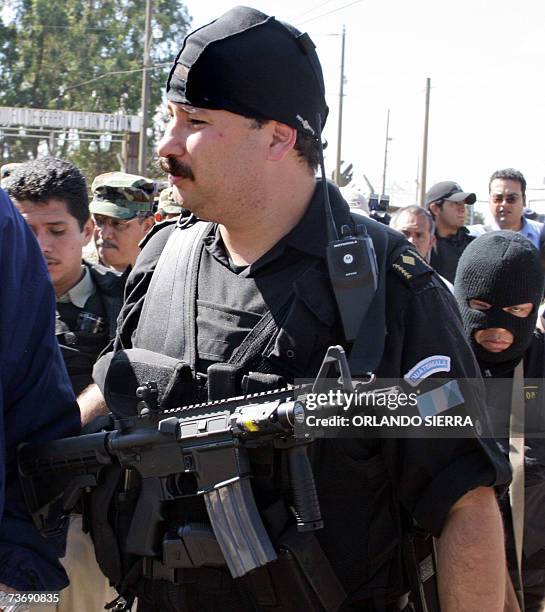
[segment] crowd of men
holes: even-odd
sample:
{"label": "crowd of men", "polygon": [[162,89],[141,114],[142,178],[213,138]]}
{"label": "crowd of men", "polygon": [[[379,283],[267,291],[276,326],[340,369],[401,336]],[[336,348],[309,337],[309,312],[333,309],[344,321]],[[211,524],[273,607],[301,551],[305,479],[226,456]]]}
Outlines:
{"label": "crowd of men", "polygon": [[[389,226],[372,220],[362,194],[344,198],[336,186],[317,177],[322,129],[328,113],[319,61],[309,36],[252,8],[238,7],[187,37],[167,80],[169,123],[157,149],[168,183],[120,172],[97,175],[90,187],[79,169],[66,160],[48,157],[3,166],[0,199],[0,467],[0,593],[63,589],[56,610],[96,611],[108,603],[126,611],[137,601],[138,611],[398,611],[545,610],[545,336],[535,329],[544,288],[543,224],[525,217],[526,182],[521,172],[509,168],[493,172],[489,184],[490,224],[465,225],[476,195],[450,180],[434,184],[426,193],[425,206],[408,206],[393,213]],[[329,346],[345,347],[352,376],[399,380],[436,394],[435,411],[471,417],[473,425],[465,436],[325,438],[312,443],[308,451],[324,528],[302,534],[292,528],[299,521],[284,448],[278,445],[249,450],[248,466],[258,510],[279,559],[237,577],[203,545],[200,561],[168,555],[162,537],[173,532],[183,542],[185,528],[209,522],[201,490],[174,496],[160,510],[161,530],[146,561],[127,548],[127,531],[119,518],[121,501],[140,489],[128,471],[115,481],[99,482],[69,522],[65,551],[62,537],[46,539],[38,534],[23,506],[16,476],[16,445],[95,431],[106,413],[127,418],[127,386],[132,376],[143,386],[167,363],[189,366],[192,376],[190,404],[280,388],[302,378],[315,379]],[[432,543],[425,573],[418,559],[406,551],[415,541]],[[339,279],[333,251],[343,248],[345,265],[368,266],[349,270],[350,283]],[[454,393],[442,378],[477,381],[477,386]],[[243,557],[256,552],[237,540],[232,546]]]}

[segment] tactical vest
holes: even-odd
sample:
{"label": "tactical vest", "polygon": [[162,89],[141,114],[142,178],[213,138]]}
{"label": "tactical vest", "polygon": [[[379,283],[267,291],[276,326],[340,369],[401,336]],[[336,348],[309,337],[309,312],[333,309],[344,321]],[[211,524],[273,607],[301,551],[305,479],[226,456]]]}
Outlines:
{"label": "tactical vest", "polygon": [[[92,376],[93,366],[100,354],[106,347],[115,334],[116,322],[122,303],[123,287],[125,278],[102,267],[85,264],[89,270],[96,290],[88,299],[82,309],[71,303],[56,302],[56,325],[55,332],[76,397],[89,385],[93,383]],[[88,313],[104,319],[103,329],[97,333],[78,330],[78,318],[81,313]]]}
{"label": "tactical vest", "polygon": [[82,309],[71,303],[57,303],[56,335],[71,382],[75,395],[79,395],[88,385],[92,384],[92,368],[99,355],[109,342],[109,337],[106,329],[96,333],[82,331],[78,329],[78,318],[81,313],[86,313],[105,318],[105,314],[101,299],[96,292],[87,301]]}
{"label": "tactical vest", "polygon": [[[400,547],[402,530],[386,468],[380,454],[380,442],[376,440],[323,440],[312,445],[311,456],[325,529],[316,533],[319,542],[345,592],[354,594],[351,601],[356,605],[364,600],[374,610],[386,610],[403,591],[405,584]],[[247,375],[242,389],[231,388],[227,395],[278,387],[284,382],[315,375],[328,346],[339,343],[341,333],[335,301],[324,264],[318,263],[303,273],[286,292],[286,298],[278,312],[265,314],[226,363],[235,370],[240,367]],[[201,239],[212,226],[202,221],[174,230],[159,260],[150,285],[133,342],[133,347],[184,361],[195,368],[196,358],[195,306],[199,263],[203,247]],[[358,374],[374,370],[381,359],[386,331],[385,316],[386,273],[410,246],[400,235],[362,216],[347,216],[344,222],[365,224],[374,244],[379,266],[378,289],[354,345],[350,347],[352,372]],[[266,525],[274,543],[289,525],[289,514],[282,500],[282,461],[278,462],[271,450],[252,457],[254,493]],[[168,515],[175,521],[206,520],[203,508],[186,501]],[[107,565],[112,566],[112,553],[106,549],[105,540],[95,530],[95,545],[101,542]],[[119,583],[123,573],[114,568]],[[162,320],[160,330],[152,322]],[[340,477],[351,486],[338,484]],[[229,381],[240,380],[238,376],[229,376]],[[280,473],[274,471],[280,465]]]}
{"label": "tactical vest", "polygon": [[[276,372],[291,379],[316,374],[328,344],[324,334],[334,335],[338,343],[343,334],[338,328],[338,314],[327,271],[324,266],[318,264],[303,272],[291,287],[286,287],[286,297],[282,313],[268,313],[248,336],[229,361],[259,371]],[[195,300],[202,247],[200,239],[211,229],[211,224],[190,220],[176,227],[157,264],[139,321],[133,346],[181,359],[194,368],[196,360],[196,331]],[[355,376],[375,370],[382,356],[386,332],[385,313],[386,273],[398,258],[410,245],[397,233],[355,211],[336,210],[337,226],[363,224],[372,239],[379,266],[378,288],[350,353],[351,371]],[[246,363],[251,352],[258,361]],[[162,319],[156,309],[162,308]],[[258,353],[262,358],[261,363],[257,357]],[[161,326],[155,322],[161,319]]]}

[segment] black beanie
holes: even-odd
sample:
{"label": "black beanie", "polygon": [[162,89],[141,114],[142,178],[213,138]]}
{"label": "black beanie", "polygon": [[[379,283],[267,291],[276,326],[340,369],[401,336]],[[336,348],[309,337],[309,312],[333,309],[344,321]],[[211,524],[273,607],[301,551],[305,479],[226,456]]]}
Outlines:
{"label": "black beanie", "polygon": [[[308,35],[253,8],[237,6],[214,21],[192,32],[187,36],[171,70],[167,83],[167,100],[210,109],[221,109],[256,119],[276,120],[316,137],[324,126],[328,111],[325,99],[325,89],[321,67],[314,44]],[[321,116],[321,127],[316,124],[316,114]]]}
{"label": "black beanie", "polygon": [[[454,291],[462,317],[465,329],[476,356],[481,365],[496,364],[519,360],[524,354],[530,343],[537,319],[538,309],[543,291],[543,273],[537,250],[530,241],[518,233],[510,231],[499,231],[485,234],[470,243],[461,256],[457,269],[454,287]],[[498,353],[489,352],[474,341],[474,332],[489,328],[505,328],[514,335],[514,342],[509,348]],[[503,308],[524,303],[532,303],[535,307],[527,318],[521,318],[504,311]],[[486,311],[480,311],[470,308],[469,303],[470,299],[477,299],[491,304],[492,308]]]}

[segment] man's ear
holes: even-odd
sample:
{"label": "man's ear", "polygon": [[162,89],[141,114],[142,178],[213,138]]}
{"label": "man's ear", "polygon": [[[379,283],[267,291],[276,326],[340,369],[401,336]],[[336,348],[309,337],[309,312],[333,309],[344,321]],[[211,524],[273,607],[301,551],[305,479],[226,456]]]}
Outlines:
{"label": "man's ear", "polygon": [[283,123],[275,121],[271,121],[270,124],[272,131],[269,146],[269,152],[268,159],[271,161],[280,161],[294,148],[297,137],[297,130],[294,128]]}
{"label": "man's ear", "polygon": [[94,232],[95,226],[93,219],[90,217],[85,223],[82,231],[83,235],[83,246],[87,246],[90,241],[92,237]]}
{"label": "man's ear", "polygon": [[434,202],[429,205],[429,211],[435,216],[440,209],[439,205],[435,202]]}
{"label": "man's ear", "polygon": [[142,224],[144,235],[147,234],[152,227],[155,223],[155,218],[153,215],[149,215],[151,216],[146,217],[143,222]]}

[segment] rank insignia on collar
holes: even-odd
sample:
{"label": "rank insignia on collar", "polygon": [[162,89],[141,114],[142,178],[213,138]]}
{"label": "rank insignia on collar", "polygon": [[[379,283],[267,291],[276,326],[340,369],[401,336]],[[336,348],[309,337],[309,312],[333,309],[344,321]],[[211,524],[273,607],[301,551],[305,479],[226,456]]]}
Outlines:
{"label": "rank insignia on collar", "polygon": [[401,253],[392,265],[392,270],[398,274],[404,281],[415,289],[420,286],[422,282],[427,283],[434,271],[427,262],[415,251],[410,248]]}

